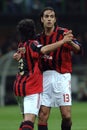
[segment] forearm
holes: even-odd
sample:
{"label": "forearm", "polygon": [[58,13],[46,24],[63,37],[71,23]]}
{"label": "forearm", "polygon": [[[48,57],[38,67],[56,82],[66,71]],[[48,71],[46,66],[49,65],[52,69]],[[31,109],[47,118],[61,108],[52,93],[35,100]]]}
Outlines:
{"label": "forearm", "polygon": [[63,42],[65,41],[62,40],[58,41],[49,45],[43,46],[41,49],[41,53],[46,54],[50,52],[54,51],[59,47],[60,47],[65,43]]}
{"label": "forearm", "polygon": [[73,41],[71,41],[70,44],[73,48],[75,52],[81,51],[80,50],[80,46]]}
{"label": "forearm", "polygon": [[64,43],[71,42],[72,38],[73,38],[72,31],[68,31],[66,35],[64,35],[63,39],[52,44],[42,47],[41,50],[42,53],[45,54],[55,50],[59,47],[61,47]]}

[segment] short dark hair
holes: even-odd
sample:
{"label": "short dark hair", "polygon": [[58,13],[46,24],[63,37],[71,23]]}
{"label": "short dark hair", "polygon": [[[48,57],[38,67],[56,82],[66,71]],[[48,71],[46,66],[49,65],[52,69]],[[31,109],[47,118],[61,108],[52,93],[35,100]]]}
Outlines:
{"label": "short dark hair", "polygon": [[26,41],[30,39],[34,39],[35,35],[36,35],[35,24],[33,20],[31,19],[23,19],[21,20],[20,20],[17,26],[17,31],[19,35],[21,40],[24,41]]}
{"label": "short dark hair", "polygon": [[44,12],[48,10],[54,11],[55,13],[55,18],[56,16],[56,11],[51,7],[45,7],[41,12],[40,17],[43,17]]}

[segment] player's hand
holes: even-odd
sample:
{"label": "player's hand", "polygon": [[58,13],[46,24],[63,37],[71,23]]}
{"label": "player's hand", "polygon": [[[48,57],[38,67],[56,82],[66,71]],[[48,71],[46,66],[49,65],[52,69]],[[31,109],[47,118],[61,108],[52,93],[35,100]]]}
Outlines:
{"label": "player's hand", "polygon": [[20,47],[19,49],[18,47],[18,52],[22,54],[25,54],[26,50],[25,47]]}
{"label": "player's hand", "polygon": [[64,43],[71,43],[71,42],[73,38],[72,30],[68,30],[70,31],[64,32],[64,38],[63,39]]}
{"label": "player's hand", "polygon": [[19,61],[21,57],[21,53],[17,53],[17,52],[13,54],[13,58],[18,61]]}
{"label": "player's hand", "polygon": [[72,30],[68,30],[68,31],[63,33],[64,36],[70,34],[72,34]]}

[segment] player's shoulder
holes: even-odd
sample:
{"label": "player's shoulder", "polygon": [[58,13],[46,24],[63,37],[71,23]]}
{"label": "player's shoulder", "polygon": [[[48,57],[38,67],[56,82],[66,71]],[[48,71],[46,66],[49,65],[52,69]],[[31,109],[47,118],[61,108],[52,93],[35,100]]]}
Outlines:
{"label": "player's shoulder", "polygon": [[58,30],[59,30],[63,32],[67,32],[68,30],[68,29],[64,27],[60,27],[59,25]]}
{"label": "player's shoulder", "polygon": [[37,40],[32,40],[30,45],[31,49],[35,52],[40,52],[40,50],[42,46]]}
{"label": "player's shoulder", "polygon": [[59,26],[56,27],[56,33],[57,31],[58,35],[63,35],[65,31],[66,33],[68,31],[68,29],[60,26]]}
{"label": "player's shoulder", "polygon": [[39,43],[37,40],[31,40],[29,41],[31,45],[32,44],[33,44],[37,46]]}

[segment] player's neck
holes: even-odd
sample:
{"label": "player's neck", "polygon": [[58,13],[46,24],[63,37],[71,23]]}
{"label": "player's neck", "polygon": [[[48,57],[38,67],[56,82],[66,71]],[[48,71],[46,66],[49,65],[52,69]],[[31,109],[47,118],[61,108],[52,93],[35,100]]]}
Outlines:
{"label": "player's neck", "polygon": [[53,33],[54,29],[54,27],[50,28],[45,28],[45,35],[51,35]]}

